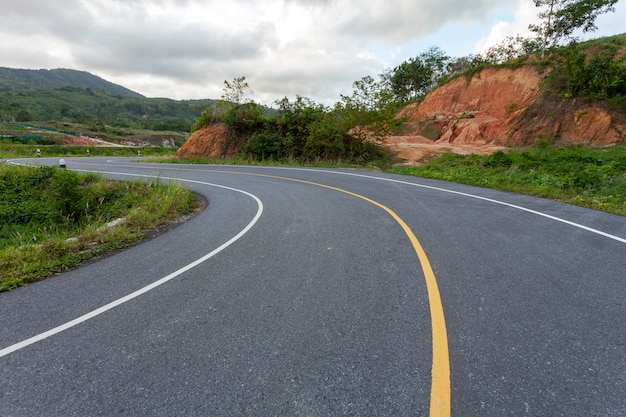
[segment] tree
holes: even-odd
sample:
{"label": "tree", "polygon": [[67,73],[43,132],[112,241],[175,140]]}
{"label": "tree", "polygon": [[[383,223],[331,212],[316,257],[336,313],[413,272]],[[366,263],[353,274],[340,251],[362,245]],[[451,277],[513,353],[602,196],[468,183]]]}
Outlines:
{"label": "tree", "polygon": [[240,76],[242,77],[235,78],[232,82],[224,81],[223,93],[221,97],[224,101],[232,103],[236,105],[243,104],[251,101],[251,98],[254,93],[246,81],[246,76]]}
{"label": "tree", "polygon": [[394,126],[395,116],[398,109],[393,100],[393,94],[386,86],[385,81],[377,82],[369,75],[353,83],[353,92],[351,96],[341,96],[341,102],[336,104],[335,109],[340,116],[341,124],[346,127],[346,131],[352,129],[354,135],[362,139],[368,135],[377,140],[381,140],[386,136],[390,134]]}
{"label": "tree", "polygon": [[515,37],[511,36],[507,36],[503,41],[498,44],[493,46],[487,50],[482,58],[486,63],[498,64],[519,58],[539,51],[542,47],[541,40],[537,38],[527,38],[518,34]]}
{"label": "tree", "polygon": [[391,86],[397,100],[401,102],[409,101],[418,98],[426,93],[430,79],[430,75],[425,65],[419,56],[405,61],[393,69],[393,74],[391,78]]}
{"label": "tree", "polygon": [[445,52],[436,46],[432,46],[427,51],[423,52],[420,56],[428,69],[430,76],[430,81],[428,86],[428,90],[431,90],[435,88],[440,80],[447,75],[448,64],[451,58],[445,54]]}
{"label": "tree", "polygon": [[224,122],[235,132],[239,134],[245,131],[254,130],[255,127],[262,123],[263,115],[259,106],[251,99],[253,92],[246,80],[245,76],[234,78],[232,82],[224,81],[223,93],[220,100],[211,114],[206,117],[212,116],[213,120],[220,120]]}
{"label": "tree", "polygon": [[403,102],[418,98],[423,96],[432,90],[437,84],[438,80],[447,74],[447,65],[450,59],[439,47],[431,47],[425,52],[400,64],[392,70],[392,74],[390,78],[391,88],[397,100]]}
{"label": "tree", "polygon": [[448,72],[450,74],[461,73],[467,70],[473,66],[475,61],[474,55],[468,55],[468,56],[453,58],[455,59],[450,60],[447,66]]}
{"label": "tree", "polygon": [[29,111],[25,110],[21,110],[17,113],[16,120],[18,122],[29,122],[33,120],[33,116],[32,115]]}
{"label": "tree", "polygon": [[619,0],[534,0],[535,7],[544,8],[538,15],[542,22],[537,25],[533,24],[529,25],[529,29],[537,34],[542,40],[542,59],[543,57],[543,52],[547,47],[556,46],[564,39],[570,38],[575,31],[581,28],[583,32],[592,32],[596,30],[595,20],[601,14],[614,11],[614,5]]}

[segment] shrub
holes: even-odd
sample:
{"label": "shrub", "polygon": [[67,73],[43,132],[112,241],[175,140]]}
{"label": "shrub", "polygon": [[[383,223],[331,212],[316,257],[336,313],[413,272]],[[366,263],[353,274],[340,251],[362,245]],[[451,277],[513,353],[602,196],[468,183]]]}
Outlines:
{"label": "shrub", "polygon": [[272,129],[268,128],[260,132],[256,133],[249,137],[244,148],[244,152],[249,155],[261,160],[277,160],[283,158],[285,155],[285,147],[283,142],[277,132]]}
{"label": "shrub", "polygon": [[485,166],[491,168],[507,168],[509,167],[514,163],[511,157],[502,151],[496,151],[487,157],[485,162]]}

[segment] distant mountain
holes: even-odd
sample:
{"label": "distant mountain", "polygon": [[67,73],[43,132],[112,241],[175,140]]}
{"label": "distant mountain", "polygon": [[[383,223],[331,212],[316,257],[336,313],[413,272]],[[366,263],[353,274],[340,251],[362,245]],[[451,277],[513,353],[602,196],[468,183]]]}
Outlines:
{"label": "distant mountain", "polygon": [[56,89],[66,87],[71,87],[96,91],[102,91],[117,95],[132,97],[143,97],[142,95],[129,89],[105,80],[88,72],[69,69],[43,69],[35,70],[0,67],[0,91],[5,91],[28,88],[45,89]]}

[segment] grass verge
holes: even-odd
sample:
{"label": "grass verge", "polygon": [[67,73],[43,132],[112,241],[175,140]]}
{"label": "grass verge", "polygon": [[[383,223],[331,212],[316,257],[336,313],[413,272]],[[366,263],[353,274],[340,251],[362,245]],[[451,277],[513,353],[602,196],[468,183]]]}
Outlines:
{"label": "grass verge", "polygon": [[293,167],[339,168],[369,169],[376,170],[381,170],[386,167],[390,167],[394,161],[393,159],[385,160],[380,160],[362,164],[339,160],[325,160],[321,158],[313,161],[303,161],[295,159],[259,159],[242,157],[222,158],[195,157],[187,158],[171,157],[163,156],[164,157],[145,158],[144,161],[149,162],[179,164],[198,164],[229,165],[268,166]]}
{"label": "grass verge", "polygon": [[17,144],[6,141],[0,141],[0,158],[8,159],[15,158],[20,158],[37,157],[37,149],[41,150],[41,156],[46,157],[54,157],[87,156],[87,150],[91,156],[116,156],[120,157],[127,156],[138,156],[139,152],[143,156],[170,156],[174,154],[176,149],[172,148],[158,147],[121,147],[99,146],[86,146],[46,145],[40,145],[34,142],[30,144]]}
{"label": "grass verge", "polygon": [[[0,291],[5,291],[46,278],[79,265],[85,261],[111,250],[126,247],[153,233],[156,229],[196,210],[200,204],[190,191],[175,183],[164,184],[157,182],[125,182],[113,181],[94,174],[81,174],[53,167],[25,167],[0,164]],[[115,227],[107,224],[118,219],[122,219]]]}
{"label": "grass verge", "polygon": [[547,144],[541,144],[537,147],[526,149],[512,149],[506,152],[498,151],[488,156],[444,154],[437,159],[422,166],[397,166],[390,170],[395,173],[444,180],[557,200],[576,205],[621,215],[626,215],[626,147],[594,148],[581,145],[558,147]]}

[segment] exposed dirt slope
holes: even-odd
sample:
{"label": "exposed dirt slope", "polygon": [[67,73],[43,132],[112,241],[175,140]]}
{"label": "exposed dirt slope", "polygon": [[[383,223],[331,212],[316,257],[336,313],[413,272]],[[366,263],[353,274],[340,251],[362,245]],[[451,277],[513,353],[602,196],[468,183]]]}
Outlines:
{"label": "exposed dirt slope", "polygon": [[185,143],[178,149],[175,156],[183,158],[199,157],[218,158],[224,158],[234,155],[236,149],[231,145],[229,146],[227,141],[228,133],[228,129],[226,125],[222,123],[217,123],[199,129],[192,133]]}
{"label": "exposed dirt slope", "polygon": [[554,102],[548,99],[542,89],[543,78],[532,66],[517,69],[499,68],[487,68],[469,77],[461,76],[436,89],[421,102],[408,105],[398,114],[406,120],[399,135],[387,138],[387,146],[409,163],[425,159],[433,152],[449,151],[461,153],[489,153],[508,145],[532,144],[539,137],[553,138],[559,143],[581,143],[606,146],[624,143],[626,129],[623,118],[609,112],[600,105],[578,102],[574,100]]}

